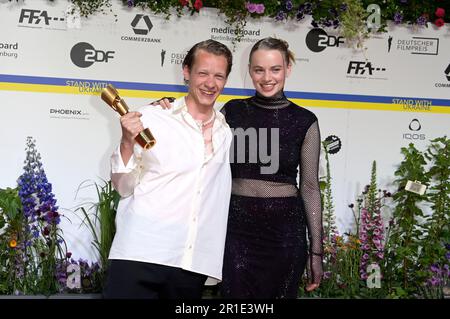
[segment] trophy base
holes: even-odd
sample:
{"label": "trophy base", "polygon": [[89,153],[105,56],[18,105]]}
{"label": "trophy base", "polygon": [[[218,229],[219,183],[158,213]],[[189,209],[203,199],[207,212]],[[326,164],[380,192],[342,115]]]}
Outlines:
{"label": "trophy base", "polygon": [[153,136],[148,128],[145,129],[137,135],[135,139],[140,146],[146,150],[150,149],[152,147],[156,144],[156,140]]}

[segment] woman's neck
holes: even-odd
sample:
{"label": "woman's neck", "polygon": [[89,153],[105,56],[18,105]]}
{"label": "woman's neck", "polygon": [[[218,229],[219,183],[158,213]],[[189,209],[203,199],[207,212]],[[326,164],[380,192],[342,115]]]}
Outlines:
{"label": "woman's neck", "polygon": [[279,92],[269,97],[264,96],[257,92],[256,93],[254,97],[252,98],[252,102],[257,106],[262,108],[271,109],[280,109],[286,107],[290,104],[290,101],[285,97],[284,92],[285,91],[279,91]]}

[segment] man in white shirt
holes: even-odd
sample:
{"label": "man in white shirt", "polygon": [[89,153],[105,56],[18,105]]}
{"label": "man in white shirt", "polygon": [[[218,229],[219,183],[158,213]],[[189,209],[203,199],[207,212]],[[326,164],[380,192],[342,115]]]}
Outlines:
{"label": "man in white shirt", "polygon": [[[204,282],[208,276],[221,281],[224,247],[231,186],[231,174],[229,164],[229,148],[232,138],[232,133],[222,114],[214,110],[214,103],[224,88],[232,66],[232,54],[226,46],[214,40],[207,40],[196,44],[190,49],[182,64],[184,78],[189,88],[187,96],[176,100],[172,108],[168,110],[147,106],[121,117],[122,136],[120,145],[111,157],[112,172],[111,176],[114,187],[122,196],[116,216],[117,231],[109,255],[110,262],[104,294],[105,298],[201,298]],[[135,138],[146,127],[150,128],[158,143],[149,150],[144,150],[135,142]]]}

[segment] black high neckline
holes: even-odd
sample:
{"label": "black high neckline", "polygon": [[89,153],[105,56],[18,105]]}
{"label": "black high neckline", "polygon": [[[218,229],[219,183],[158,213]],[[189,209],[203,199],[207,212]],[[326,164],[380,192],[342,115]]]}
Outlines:
{"label": "black high neckline", "polygon": [[271,97],[266,97],[262,95],[257,92],[255,94],[251,99],[251,102],[255,105],[262,108],[269,109],[279,109],[287,107],[290,103],[290,102],[285,96],[283,91],[280,91],[275,95]]}

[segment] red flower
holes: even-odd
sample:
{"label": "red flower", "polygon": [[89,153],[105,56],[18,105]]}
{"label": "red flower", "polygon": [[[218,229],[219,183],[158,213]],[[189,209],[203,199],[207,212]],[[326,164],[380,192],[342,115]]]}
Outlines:
{"label": "red flower", "polygon": [[439,7],[439,8],[436,9],[435,14],[437,17],[442,18],[445,16],[445,9]]}
{"label": "red flower", "polygon": [[179,0],[180,4],[183,6],[188,6],[189,2],[188,0]]}
{"label": "red flower", "polygon": [[203,6],[202,0],[196,0],[194,4],[194,7],[198,12]]}
{"label": "red flower", "polygon": [[435,23],[436,26],[441,27],[444,25],[444,20],[441,18],[437,19],[436,19],[434,23]]}

